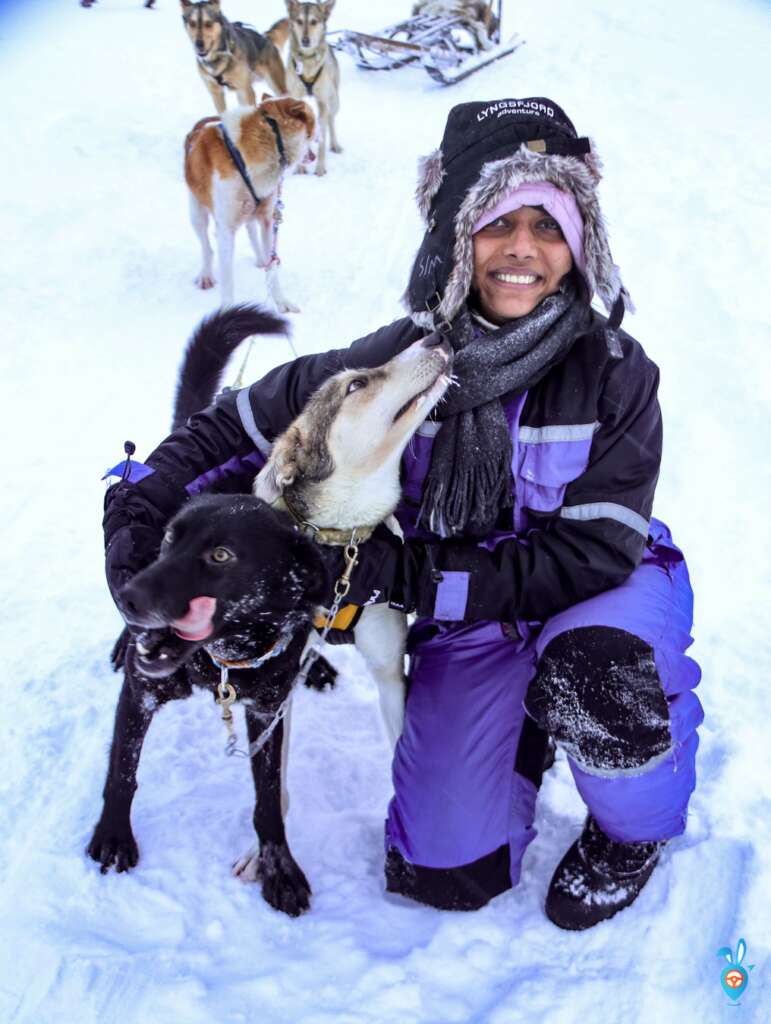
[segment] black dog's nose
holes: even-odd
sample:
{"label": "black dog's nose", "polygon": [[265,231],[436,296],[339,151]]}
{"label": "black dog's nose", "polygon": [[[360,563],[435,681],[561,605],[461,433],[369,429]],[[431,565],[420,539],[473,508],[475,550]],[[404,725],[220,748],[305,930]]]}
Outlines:
{"label": "black dog's nose", "polygon": [[301,42],[302,46],[305,47],[309,47],[310,45],[310,40],[308,36],[303,36]]}

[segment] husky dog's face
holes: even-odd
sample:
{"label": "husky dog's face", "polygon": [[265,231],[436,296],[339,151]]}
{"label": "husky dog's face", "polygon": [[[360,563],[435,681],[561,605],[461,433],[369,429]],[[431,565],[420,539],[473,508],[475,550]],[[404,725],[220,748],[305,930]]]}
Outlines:
{"label": "husky dog's face", "polygon": [[208,2],[191,2],[191,0],[180,0],[184,25],[198,57],[204,58],[216,50],[219,46],[222,35],[223,25],[219,0],[208,0]]}
{"label": "husky dog's face", "polygon": [[297,0],[285,0],[292,34],[295,46],[301,55],[309,55],[316,52],[319,48],[325,35],[327,22],[336,0],[328,0],[318,3],[297,2]]}
{"label": "husky dog's face", "polygon": [[286,492],[313,518],[321,510],[335,510],[335,520],[323,524],[346,526],[347,513],[360,522],[376,522],[393,512],[399,493],[399,460],[410,438],[444,394],[451,381],[452,351],[448,343],[433,335],[417,341],[387,363],[374,369],[345,370],[330,378],[309,401],[302,413],[276,442],[269,461],[256,480],[255,493],[271,502]]}

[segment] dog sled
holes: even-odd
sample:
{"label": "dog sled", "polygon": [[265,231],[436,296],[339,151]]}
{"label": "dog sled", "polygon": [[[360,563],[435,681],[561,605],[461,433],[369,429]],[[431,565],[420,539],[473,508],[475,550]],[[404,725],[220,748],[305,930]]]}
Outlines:
{"label": "dog sled", "polygon": [[329,34],[329,42],[336,50],[350,54],[358,67],[368,70],[392,70],[409,65],[422,67],[434,80],[444,85],[455,84],[484,67],[514,52],[525,42],[516,34],[503,43],[500,36],[502,0],[438,0],[421,0],[413,5],[412,17],[386,28],[379,35],[342,29]]}

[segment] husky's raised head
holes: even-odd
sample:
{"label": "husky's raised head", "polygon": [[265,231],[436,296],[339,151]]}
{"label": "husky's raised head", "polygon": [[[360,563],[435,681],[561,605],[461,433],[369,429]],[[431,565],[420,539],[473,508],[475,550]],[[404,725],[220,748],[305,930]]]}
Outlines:
{"label": "husky's raised head", "polygon": [[393,513],[400,496],[399,471],[400,458],[410,438],[449,386],[452,354],[449,344],[435,334],[415,342],[380,368],[343,370],[325,382],[306,405],[302,413],[276,441],[269,460],[255,481],[254,494],[272,504],[281,500],[309,523],[321,528],[351,529],[376,525]]}

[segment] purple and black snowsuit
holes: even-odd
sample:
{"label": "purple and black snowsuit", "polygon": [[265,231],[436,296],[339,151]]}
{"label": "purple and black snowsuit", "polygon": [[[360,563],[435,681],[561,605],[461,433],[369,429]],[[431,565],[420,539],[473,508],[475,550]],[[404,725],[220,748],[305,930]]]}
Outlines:
{"label": "purple and black snowsuit", "polygon": [[[620,332],[621,358],[612,357],[605,342],[603,318],[595,314],[590,328],[531,391],[503,400],[513,443],[514,504],[510,515],[482,545],[496,554],[494,568],[485,573],[446,573],[437,589],[434,617],[417,620],[410,633],[411,666],[405,725],[393,762],[394,793],[386,821],[388,887],[435,906],[477,908],[518,881],[523,853],[534,836],[533,817],[543,758],[543,725],[565,747],[579,792],[608,836],[623,841],[665,839],[684,831],[689,796],[695,786],[696,729],[704,715],[693,691],[701,673],[685,652],[691,642],[692,596],[685,564],[665,525],[650,516],[662,444],[656,369],[633,339]],[[105,523],[108,577],[113,591],[156,556],[165,523],[189,497],[203,490],[248,490],[272,445],[324,379],[343,368],[379,366],[424,333],[406,318],[357,341],[348,349],[304,357],[276,369],[253,386],[225,394],[164,441],[147,459],[141,473],[107,492]],[[403,461],[403,500],[397,514],[407,535],[429,537],[413,527],[437,423],[428,420],[408,448]],[[501,621],[473,621],[474,594],[494,592],[501,604]]]}

